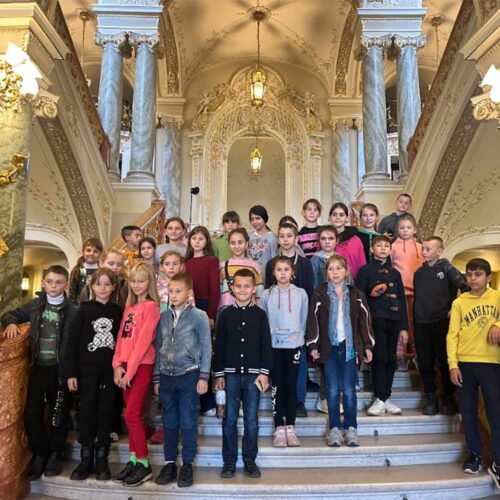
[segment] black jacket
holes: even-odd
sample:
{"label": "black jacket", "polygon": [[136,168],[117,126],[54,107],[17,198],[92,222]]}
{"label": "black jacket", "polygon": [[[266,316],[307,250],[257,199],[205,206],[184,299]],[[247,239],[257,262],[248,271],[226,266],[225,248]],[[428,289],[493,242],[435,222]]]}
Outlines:
{"label": "black jacket", "polygon": [[[30,351],[32,363],[36,361],[39,353],[39,345],[40,331],[42,323],[42,314],[47,304],[47,295],[43,290],[38,297],[15,309],[7,312],[1,317],[1,322],[4,327],[13,324],[17,325],[28,322],[30,323]],[[59,327],[56,357],[60,361],[60,352],[62,352],[62,346],[65,340],[70,335],[69,325],[75,313],[75,308],[65,296],[65,298],[60,310],[61,319]]]}
{"label": "black jacket", "polygon": [[216,331],[214,373],[216,377],[223,377],[225,373],[252,374],[263,374],[269,376],[272,366],[273,355],[269,323],[265,311],[253,304],[242,307],[235,304],[222,310],[219,315]]}
{"label": "black jacket", "polygon": [[[305,257],[296,254],[294,258],[289,259],[293,265],[293,274],[292,283],[296,286],[305,290],[309,299],[311,297],[314,287],[314,276],[311,262]],[[265,271],[265,288],[268,289],[275,283],[275,280],[272,272],[274,263],[277,258],[276,256],[267,263]]]}
{"label": "black jacket", "polygon": [[467,285],[463,277],[457,269],[446,259],[439,259],[432,267],[425,263],[414,273],[414,321],[418,323],[430,323],[439,321],[447,318],[453,301],[457,296],[458,289],[462,292],[468,291]]}

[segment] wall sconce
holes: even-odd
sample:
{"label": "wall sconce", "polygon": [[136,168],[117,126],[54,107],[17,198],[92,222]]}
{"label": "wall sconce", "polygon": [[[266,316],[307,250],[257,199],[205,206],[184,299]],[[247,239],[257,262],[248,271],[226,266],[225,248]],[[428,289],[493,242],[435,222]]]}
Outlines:
{"label": "wall sconce", "polygon": [[500,71],[492,64],[485,75],[480,85],[486,93],[470,98],[473,105],[473,115],[475,119],[480,121],[485,120],[498,120],[500,130]]}
{"label": "wall sconce", "polygon": [[23,273],[23,276],[21,284],[22,296],[25,297],[28,293],[30,286],[28,273]]}

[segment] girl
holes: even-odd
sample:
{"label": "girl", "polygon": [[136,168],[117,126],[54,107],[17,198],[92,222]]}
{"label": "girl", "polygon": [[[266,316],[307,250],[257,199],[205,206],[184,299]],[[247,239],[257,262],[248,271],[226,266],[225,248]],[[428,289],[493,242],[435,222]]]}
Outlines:
{"label": "girl", "polygon": [[124,417],[129,431],[129,447],[131,454],[130,458],[124,469],[115,476],[114,480],[129,486],[136,486],[152,478],[152,471],[147,457],[148,453],[145,428],[142,422],[142,416],[145,398],[151,385],[153,366],[155,359],[154,339],[156,327],[160,317],[155,275],[151,266],[145,263],[139,263],[134,266],[129,275],[129,293],[126,306],[120,328],[117,345],[113,359],[114,377],[115,384],[122,388],[126,408]]}
{"label": "girl", "polygon": [[234,304],[235,300],[230,290],[235,272],[243,268],[251,269],[256,275],[256,282],[255,301],[258,306],[263,290],[263,277],[260,265],[252,259],[247,256],[247,250],[249,242],[249,237],[247,231],[243,228],[237,228],[229,233],[228,241],[231,252],[231,258],[225,262],[220,262],[219,266],[220,276],[220,296],[219,309]]}
{"label": "girl", "polygon": [[[266,268],[271,259],[272,259],[280,254],[280,250],[279,235],[275,244],[267,246],[264,252],[263,257],[264,262],[266,262]],[[290,224],[296,227],[298,233],[298,225],[296,221],[293,217],[289,215],[284,215],[280,220],[278,226],[278,234],[280,229],[283,225]],[[305,257],[304,251],[297,242],[295,245],[294,253],[302,257]]]}
{"label": "girl", "polygon": [[166,243],[157,246],[156,251],[157,260],[159,261],[164,253],[168,250],[177,250],[181,255],[185,256],[186,246],[183,240],[186,233],[186,226],[183,220],[179,217],[170,217],[165,224],[165,239]]}
{"label": "girl", "polygon": [[360,228],[357,236],[361,239],[363,245],[366,261],[368,263],[371,259],[370,249],[373,237],[382,234],[376,231],[378,221],[379,213],[377,206],[370,203],[365,203],[360,210]]}
{"label": "girl", "polygon": [[[314,291],[310,303],[306,334],[306,341],[313,359],[324,365],[327,388],[329,423],[329,431],[326,442],[330,446],[360,446],[357,431],[357,400],[356,389],[357,369],[362,357],[367,364],[372,360],[373,334],[366,299],[362,292],[347,283],[349,271],[346,259],[339,255],[334,255],[328,259],[326,266],[327,281]],[[341,391],[343,396],[344,422],[340,421],[340,395]]]}
{"label": "girl", "polygon": [[393,267],[400,272],[402,278],[406,300],[408,315],[408,336],[400,335],[398,343],[397,354],[398,369],[404,371],[408,370],[409,361],[407,356],[411,353],[414,357],[413,312],[414,291],[413,284],[413,277],[416,270],[425,263],[422,253],[422,245],[416,241],[417,225],[415,218],[409,213],[400,216],[397,224],[398,238],[393,242],[391,250],[391,259]]}
{"label": "girl", "polygon": [[295,423],[297,404],[297,378],[301,355],[301,348],[304,344],[304,338],[308,307],[308,301],[306,291],[292,284],[293,266],[289,258],[281,256],[275,259],[273,263],[273,275],[277,284],[264,291],[261,302],[261,307],[266,311],[269,320],[273,350],[273,368],[271,373],[272,387],[272,404],[275,428],[273,447],[301,446],[295,430]]}
{"label": "girl", "polygon": [[157,287],[160,303],[160,312],[164,312],[167,308],[168,302],[168,285],[172,277],[179,272],[185,272],[184,257],[174,250],[168,250],[162,255],[160,263],[160,272],[157,281]]}
{"label": "girl", "polygon": [[319,238],[320,250],[313,255],[310,260],[313,270],[314,288],[316,288],[326,281],[326,276],[325,265],[328,258],[335,254],[338,237],[337,229],[331,225],[320,226],[318,233],[319,233]]}
{"label": "girl", "polygon": [[112,296],[118,284],[118,278],[112,270],[102,267],[93,273],[90,282],[91,300],[81,303],[71,324],[72,335],[68,338],[68,342],[62,358],[61,376],[67,379],[69,391],[80,391],[79,427],[80,433],[79,441],[81,445],[81,462],[71,474],[71,480],[86,480],[94,471],[94,449],[96,480],[110,480],[111,474],[108,463],[109,448],[111,440],[110,433],[116,390],[113,380],[112,359],[123,310],[121,306],[112,301]]}
{"label": "girl", "polygon": [[90,238],[85,241],[82,248],[82,255],[78,260],[76,265],[72,270],[70,275],[69,292],[69,300],[75,305],[79,304],[80,295],[84,287],[88,284],[93,273],[99,266],[99,259],[104,246],[98,238]]}
{"label": "girl", "polygon": [[357,234],[359,233],[356,228],[352,226],[346,226],[348,215],[348,209],[346,205],[342,203],[335,203],[331,208],[329,214],[330,223],[335,227],[338,233],[338,240],[336,248],[337,253],[345,257],[348,264],[352,280],[355,279],[360,268],[367,263],[365,256],[363,245]]}
{"label": "girl", "polygon": [[156,256],[155,253],[157,245],[155,240],[153,238],[146,236],[141,239],[138,246],[139,252],[139,256],[144,262],[149,263],[152,267],[156,276],[160,275],[159,274],[159,260]]}
{"label": "girl", "polygon": [[256,205],[251,208],[249,212],[249,219],[251,224],[255,230],[255,232],[251,233],[248,245],[248,253],[250,257],[258,263],[261,269],[265,269],[266,261],[265,251],[267,247],[277,248],[277,236],[270,229],[267,225],[269,218],[267,211],[262,205]]}

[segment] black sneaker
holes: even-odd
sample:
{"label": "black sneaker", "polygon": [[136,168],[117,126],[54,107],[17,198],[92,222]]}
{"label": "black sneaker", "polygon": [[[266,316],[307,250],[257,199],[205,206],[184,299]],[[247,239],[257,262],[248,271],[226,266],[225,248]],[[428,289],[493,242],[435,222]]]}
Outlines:
{"label": "black sneaker", "polygon": [[309,379],[307,379],[307,383],[306,388],[307,392],[319,392],[319,384]]}
{"label": "black sneaker", "polygon": [[132,473],[135,467],[135,464],[131,461],[129,461],[123,469],[117,474],[112,478],[114,482],[123,483],[126,478]]}
{"label": "black sneaker", "polygon": [[193,471],[192,464],[186,463],[181,466],[178,478],[177,485],[179,487],[188,487],[193,485]]}
{"label": "black sneaker", "polygon": [[47,463],[45,467],[44,476],[49,477],[54,477],[60,475],[62,472],[63,466],[63,462],[62,453],[58,452],[53,452],[50,456]]}
{"label": "black sneaker", "polygon": [[45,466],[47,459],[43,456],[34,456],[28,475],[28,481],[34,481],[40,478],[44,472]]}
{"label": "black sneaker", "polygon": [[454,396],[452,395],[444,395],[442,399],[440,410],[440,413],[443,415],[452,416],[458,413],[458,407]]}
{"label": "black sneaker", "polygon": [[94,449],[82,446],[80,454],[81,454],[81,460],[77,467],[73,470],[70,476],[70,480],[75,480],[82,481],[87,479],[94,471]]}
{"label": "black sneaker", "polygon": [[111,472],[108,461],[109,459],[109,445],[104,447],[97,447],[95,455],[95,470],[96,480],[101,481],[105,481],[111,479]]}
{"label": "black sneaker", "polygon": [[231,463],[224,463],[221,471],[220,476],[222,478],[233,478],[235,474],[236,470],[235,464]]}
{"label": "black sneaker", "polygon": [[435,393],[429,393],[425,395],[425,399],[424,406],[422,411],[423,415],[432,416],[432,415],[436,415],[438,412],[438,401],[437,397]]}
{"label": "black sneaker", "polygon": [[483,460],[480,454],[470,451],[463,465],[463,472],[470,474],[476,474],[483,470],[484,466]]}
{"label": "black sneaker", "polygon": [[487,471],[490,476],[492,479],[497,489],[500,489],[500,466],[499,466],[494,462],[488,469]]}
{"label": "black sneaker", "polygon": [[303,402],[299,402],[297,405],[296,412],[296,417],[306,417],[308,416],[308,412]]}
{"label": "black sneaker", "polygon": [[130,475],[124,479],[123,484],[126,486],[138,486],[142,484],[148,480],[152,478],[152,470],[149,464],[146,468],[141,462],[137,462],[133,470]]}
{"label": "black sneaker", "polygon": [[259,468],[256,464],[256,463],[252,461],[253,462],[245,462],[244,465],[244,471],[247,476],[253,478],[260,478],[261,476],[261,472]]}
{"label": "black sneaker", "polygon": [[165,485],[171,483],[177,479],[177,468],[175,462],[171,462],[165,465],[164,465],[159,474],[155,479],[155,483],[159,485]]}

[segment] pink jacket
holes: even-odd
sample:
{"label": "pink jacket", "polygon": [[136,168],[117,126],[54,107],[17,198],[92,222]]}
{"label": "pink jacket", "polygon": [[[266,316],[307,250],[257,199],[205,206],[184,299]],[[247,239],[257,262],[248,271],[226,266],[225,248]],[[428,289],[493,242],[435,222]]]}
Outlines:
{"label": "pink jacket", "polygon": [[346,260],[353,280],[355,279],[360,268],[366,264],[366,259],[362,242],[357,236],[353,236],[346,240],[336,245],[335,252],[343,256]]}
{"label": "pink jacket", "polygon": [[403,240],[399,237],[392,243],[391,258],[393,267],[400,272],[405,290],[405,295],[409,296],[413,296],[413,279],[415,271],[425,262],[422,255],[422,245],[414,239],[410,240]]}

